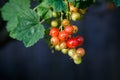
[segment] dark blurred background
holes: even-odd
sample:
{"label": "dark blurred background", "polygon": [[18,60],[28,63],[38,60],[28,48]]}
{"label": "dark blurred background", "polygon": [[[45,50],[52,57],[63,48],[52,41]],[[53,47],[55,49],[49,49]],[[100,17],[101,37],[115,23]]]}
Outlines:
{"label": "dark blurred background", "polygon": [[[120,7],[116,8],[113,10],[108,9],[108,8],[104,2],[104,0],[97,0],[99,1],[95,4],[89,7],[87,12],[84,17],[81,21],[73,22],[73,24],[77,24],[79,26],[79,30],[78,35],[83,35],[85,38],[85,43],[83,47],[85,48],[86,52],[86,54],[84,58],[83,57],[83,62],[79,65],[75,65],[72,60],[70,60],[68,56],[64,55],[60,52],[55,52],[53,55],[52,53],[44,39],[40,40],[38,43],[33,46],[29,48],[25,48],[23,44],[21,42],[14,40],[9,37],[5,27],[6,26],[6,22],[2,20],[1,15],[0,16],[0,80],[120,80],[120,35],[119,37],[120,31]],[[5,3],[9,0],[0,0],[0,9]]]}

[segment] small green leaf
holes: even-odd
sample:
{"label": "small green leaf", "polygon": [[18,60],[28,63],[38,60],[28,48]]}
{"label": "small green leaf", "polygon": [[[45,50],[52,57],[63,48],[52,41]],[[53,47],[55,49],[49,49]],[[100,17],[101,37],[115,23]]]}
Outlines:
{"label": "small green leaf", "polygon": [[41,5],[45,5],[47,7],[52,7],[53,3],[55,0],[43,0],[43,3],[42,1]]}
{"label": "small green leaf", "polygon": [[23,11],[26,12],[22,14],[24,15],[19,15],[18,18],[18,23],[17,27],[13,28],[15,29],[11,31],[10,34],[11,37],[18,40],[23,41],[23,42],[26,47],[29,47],[33,45],[40,39],[44,37],[44,33],[45,29],[44,30],[43,24],[42,26],[39,22],[39,18],[37,14],[33,11],[32,10]]}
{"label": "small green leaf", "polygon": [[43,6],[39,6],[37,9],[37,12],[40,17],[45,20],[51,18],[52,16],[52,11],[50,10],[51,9]]}
{"label": "small green leaf", "polygon": [[52,11],[49,9],[47,13],[45,14],[44,19],[48,19],[52,17]]}
{"label": "small green leaf", "polygon": [[55,0],[53,3],[53,7],[54,11],[58,12],[62,11],[66,11],[66,7],[67,7],[63,0]]}
{"label": "small green leaf", "polygon": [[50,8],[52,7],[55,12],[65,11],[67,6],[66,5],[64,1],[62,0],[44,0],[42,4],[43,5],[44,5]]}
{"label": "small green leaf", "polygon": [[48,10],[49,9],[41,6],[37,8],[37,12],[39,16],[43,17],[47,12]]}

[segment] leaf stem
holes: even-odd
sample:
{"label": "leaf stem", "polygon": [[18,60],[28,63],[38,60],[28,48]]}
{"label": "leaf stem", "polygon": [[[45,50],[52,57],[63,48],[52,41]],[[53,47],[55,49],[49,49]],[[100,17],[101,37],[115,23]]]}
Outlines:
{"label": "leaf stem", "polygon": [[69,21],[69,15],[70,9],[68,0],[65,0],[67,5],[66,16]]}
{"label": "leaf stem", "polygon": [[40,21],[41,25],[45,20],[46,19],[43,19]]}

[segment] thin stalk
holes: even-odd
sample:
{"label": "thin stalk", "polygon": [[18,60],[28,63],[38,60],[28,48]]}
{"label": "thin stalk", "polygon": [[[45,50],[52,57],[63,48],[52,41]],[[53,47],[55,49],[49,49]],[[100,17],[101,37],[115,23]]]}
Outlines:
{"label": "thin stalk", "polygon": [[46,20],[44,19],[40,21],[41,24]]}
{"label": "thin stalk", "polygon": [[66,16],[69,21],[69,15],[70,9],[68,0],[65,0],[65,1],[67,5]]}
{"label": "thin stalk", "polygon": [[62,32],[63,28],[62,24],[63,18],[63,12],[61,12],[61,18],[60,16],[61,24],[59,28]]}

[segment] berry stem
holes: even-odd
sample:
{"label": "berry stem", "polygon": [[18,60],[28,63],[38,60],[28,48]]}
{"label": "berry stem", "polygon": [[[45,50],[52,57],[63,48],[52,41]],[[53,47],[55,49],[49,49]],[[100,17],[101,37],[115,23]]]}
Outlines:
{"label": "berry stem", "polygon": [[46,19],[43,19],[40,21],[41,25],[45,20]]}
{"label": "berry stem", "polygon": [[69,21],[69,15],[70,9],[68,0],[65,0],[67,5],[66,16]]}
{"label": "berry stem", "polygon": [[[63,19],[63,12],[61,12],[61,18],[60,16],[61,24],[62,23]],[[62,32],[63,28],[62,24],[60,26],[59,28]]]}

